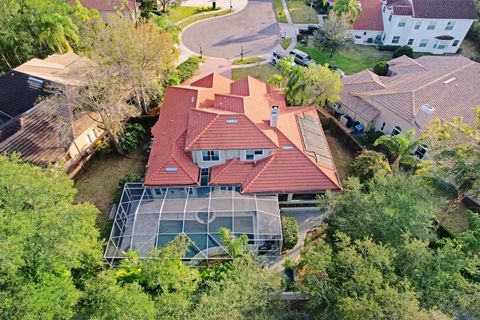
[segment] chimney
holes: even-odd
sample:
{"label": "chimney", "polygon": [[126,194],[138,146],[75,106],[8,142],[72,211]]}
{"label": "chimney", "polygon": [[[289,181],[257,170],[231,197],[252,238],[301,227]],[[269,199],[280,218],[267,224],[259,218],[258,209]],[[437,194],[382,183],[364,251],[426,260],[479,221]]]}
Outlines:
{"label": "chimney", "polygon": [[415,116],[414,121],[416,125],[420,128],[424,128],[422,127],[429,121],[435,110],[431,105],[425,104],[423,105],[422,105],[420,109]]}
{"label": "chimney", "polygon": [[278,127],[279,115],[279,107],[277,106],[273,106],[271,110],[270,127]]}

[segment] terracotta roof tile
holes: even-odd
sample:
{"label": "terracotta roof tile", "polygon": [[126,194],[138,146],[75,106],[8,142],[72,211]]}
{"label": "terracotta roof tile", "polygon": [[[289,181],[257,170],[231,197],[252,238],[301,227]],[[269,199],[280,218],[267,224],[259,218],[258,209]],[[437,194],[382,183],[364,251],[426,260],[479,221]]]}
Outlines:
{"label": "terracotta roof tile", "polygon": [[419,18],[433,18],[464,19],[479,19],[476,11],[475,4],[473,0],[413,0],[413,9],[414,17]]}
{"label": "terracotta roof tile", "polygon": [[359,0],[362,6],[362,10],[360,14],[355,21],[353,25],[353,30],[374,30],[383,31],[384,27],[383,28],[382,7],[382,0]]}

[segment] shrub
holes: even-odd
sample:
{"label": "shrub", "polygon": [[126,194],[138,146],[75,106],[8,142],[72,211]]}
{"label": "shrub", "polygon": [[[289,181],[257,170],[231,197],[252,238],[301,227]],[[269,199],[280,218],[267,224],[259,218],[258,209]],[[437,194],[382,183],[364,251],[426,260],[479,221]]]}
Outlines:
{"label": "shrub", "polygon": [[394,45],[380,45],[379,47],[378,45],[378,50],[383,51],[396,51],[399,47],[400,49],[400,46]]}
{"label": "shrub", "polygon": [[217,11],[221,9],[221,7],[217,7],[213,8],[213,6],[201,6],[203,7],[199,7],[196,9],[196,13],[199,13],[213,11]]}
{"label": "shrub", "polygon": [[479,62],[480,64],[480,54],[477,55],[473,56],[470,58],[470,59],[476,62]]}
{"label": "shrub", "polygon": [[170,85],[176,85],[181,83],[190,78],[197,72],[199,68],[199,64],[201,60],[199,57],[190,57],[185,61],[178,65],[175,71],[170,75],[168,81]]}
{"label": "shrub", "polygon": [[141,124],[136,123],[134,124],[128,124],[126,127],[122,137],[120,139],[120,144],[124,152],[128,153],[136,148],[146,136],[146,131]]}
{"label": "shrub", "polygon": [[413,50],[410,46],[406,45],[401,47],[400,47],[393,53],[392,58],[396,58],[405,55],[411,58],[413,58]]}
{"label": "shrub", "polygon": [[281,218],[282,229],[283,239],[283,249],[288,250],[294,248],[298,241],[298,236],[299,228],[297,220],[293,217],[293,216],[282,213]]}
{"label": "shrub", "polygon": [[376,63],[373,68],[373,72],[381,76],[385,76],[388,74],[389,66],[387,62],[385,61],[380,61]]}
{"label": "shrub", "polygon": [[294,270],[296,267],[296,263],[290,258],[288,257],[284,260],[283,265],[286,271],[287,270]]}
{"label": "shrub", "polygon": [[373,129],[367,132],[367,139],[370,144],[373,144],[380,136],[384,135],[384,133],[380,131],[378,131],[374,129]]}

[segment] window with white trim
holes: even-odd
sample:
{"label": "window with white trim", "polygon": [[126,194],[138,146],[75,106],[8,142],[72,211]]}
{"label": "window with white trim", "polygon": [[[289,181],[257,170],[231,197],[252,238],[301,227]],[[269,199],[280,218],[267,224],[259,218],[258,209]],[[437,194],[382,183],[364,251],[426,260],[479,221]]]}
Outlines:
{"label": "window with white trim", "polygon": [[422,48],[426,47],[428,43],[428,39],[422,39],[420,42],[419,47],[423,47]]}
{"label": "window with white trim", "polygon": [[380,130],[383,131],[385,127],[386,123],[384,121],[383,123]]}
{"label": "window with white trim", "polygon": [[391,13],[388,19],[391,23],[392,18],[392,14]]}
{"label": "window with white trim", "polygon": [[429,23],[427,27],[427,30],[434,30],[436,26],[437,22],[436,21],[433,21],[429,22]]}
{"label": "window with white trim", "polygon": [[246,150],[246,151],[245,159],[248,161],[254,161],[260,158],[264,155],[264,150],[260,149],[261,150]]}
{"label": "window with white trim", "polygon": [[415,155],[420,159],[422,159],[425,155],[427,152],[427,146],[423,144],[420,144],[415,151]]}
{"label": "window with white trim", "polygon": [[398,44],[400,39],[400,36],[394,36],[392,40],[392,44]]}
{"label": "window with white trim", "polygon": [[88,144],[92,144],[97,138],[97,134],[96,134],[95,130],[91,130],[91,131],[87,133],[86,138],[86,140]]}
{"label": "window with white trim", "polygon": [[451,45],[454,47],[458,46],[459,42],[459,40],[454,40],[453,44]]}
{"label": "window with white trim", "polygon": [[448,22],[445,28],[446,31],[453,30],[454,26],[455,26],[455,22],[451,21],[449,22]]}
{"label": "window with white trim", "polygon": [[397,135],[402,133],[402,131],[401,127],[397,126],[395,126],[392,131],[391,135]]}
{"label": "window with white trim", "polygon": [[403,18],[399,20],[398,27],[405,27],[407,20],[406,18]]}
{"label": "window with white trim", "polygon": [[421,26],[422,22],[420,21],[416,21],[414,28],[415,30],[419,30]]}
{"label": "window with white trim", "polygon": [[409,39],[407,43],[407,45],[413,45],[414,39]]}
{"label": "window with white trim", "polygon": [[206,151],[202,151],[202,157],[203,161],[208,162],[219,161],[220,159],[220,152],[217,150],[208,150]]}

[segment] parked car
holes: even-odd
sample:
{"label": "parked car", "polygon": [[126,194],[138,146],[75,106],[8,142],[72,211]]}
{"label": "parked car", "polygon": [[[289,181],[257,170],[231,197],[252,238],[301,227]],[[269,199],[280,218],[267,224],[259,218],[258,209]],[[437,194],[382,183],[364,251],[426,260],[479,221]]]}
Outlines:
{"label": "parked car", "polygon": [[281,59],[285,57],[286,56],[278,51],[274,51],[272,55],[272,57],[271,64],[275,66]]}
{"label": "parked car", "polygon": [[290,51],[290,54],[294,56],[294,60],[296,64],[300,65],[305,67],[311,64],[315,63],[313,59],[306,53],[297,49],[293,49],[295,50]]}
{"label": "parked car", "polygon": [[309,28],[307,27],[300,27],[299,30],[299,34],[305,35],[309,35],[311,34]]}
{"label": "parked car", "polygon": [[316,31],[320,29],[320,26],[319,25],[315,25],[311,24],[312,25],[308,25],[308,29],[310,33],[311,34],[312,34]]}

